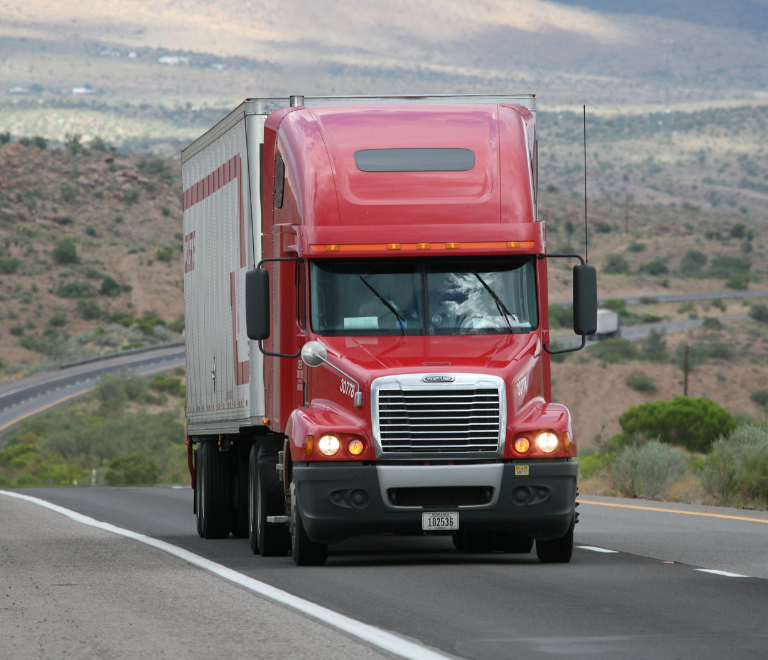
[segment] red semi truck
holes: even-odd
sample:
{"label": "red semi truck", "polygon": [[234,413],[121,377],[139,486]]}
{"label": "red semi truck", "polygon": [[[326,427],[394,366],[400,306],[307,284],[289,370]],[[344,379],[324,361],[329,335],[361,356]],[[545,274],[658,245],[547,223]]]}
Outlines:
{"label": "red semi truck", "polygon": [[[577,487],[576,441],[568,409],[551,401],[547,287],[547,258],[580,256],[547,254],[544,222],[537,221],[537,144],[534,96],[404,96],[255,99],[247,101],[182,152],[184,219],[188,445],[198,531],[203,538],[248,537],[254,553],[292,556],[299,566],[325,563],[329,545],[360,535],[451,535],[458,550],[530,553],[534,543],[541,562],[568,562],[572,553]],[[574,267],[574,331],[583,337],[595,332],[597,300],[594,268],[581,262]]]}

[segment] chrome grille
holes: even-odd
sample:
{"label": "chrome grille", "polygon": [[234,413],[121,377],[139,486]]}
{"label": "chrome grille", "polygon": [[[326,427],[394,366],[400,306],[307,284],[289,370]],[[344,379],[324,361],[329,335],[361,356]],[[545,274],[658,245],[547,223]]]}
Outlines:
{"label": "chrome grille", "polygon": [[377,403],[379,440],[383,454],[406,453],[455,453],[496,452],[499,445],[500,426],[502,421],[500,392],[498,388],[451,388],[411,389],[379,389]]}

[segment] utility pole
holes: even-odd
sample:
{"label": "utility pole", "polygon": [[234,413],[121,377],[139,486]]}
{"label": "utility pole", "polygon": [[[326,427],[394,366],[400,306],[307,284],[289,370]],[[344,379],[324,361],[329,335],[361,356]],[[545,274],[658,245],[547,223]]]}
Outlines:
{"label": "utility pole", "polygon": [[629,230],[629,194],[630,193],[626,192],[625,205],[625,234],[628,234]]}
{"label": "utility pole", "polygon": [[688,398],[688,387],[689,365],[689,344],[685,344],[684,363],[684,396]]}

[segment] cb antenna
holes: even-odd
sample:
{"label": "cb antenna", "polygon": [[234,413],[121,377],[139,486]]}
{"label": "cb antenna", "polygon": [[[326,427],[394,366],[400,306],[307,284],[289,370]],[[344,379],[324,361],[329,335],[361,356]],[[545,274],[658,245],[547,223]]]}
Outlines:
{"label": "cb antenna", "polygon": [[587,264],[588,262],[588,232],[587,209],[587,156],[586,133],[586,106],[583,104],[583,132],[584,154],[584,204],[585,210],[584,214],[585,236],[585,258]]}

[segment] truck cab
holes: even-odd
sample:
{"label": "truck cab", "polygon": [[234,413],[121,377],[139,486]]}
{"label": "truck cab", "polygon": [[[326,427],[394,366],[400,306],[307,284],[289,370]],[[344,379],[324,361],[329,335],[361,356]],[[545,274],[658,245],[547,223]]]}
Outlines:
{"label": "truck cab", "polygon": [[[245,318],[251,353],[263,359],[263,418],[252,420],[251,449],[247,474],[250,534],[262,538],[255,545],[291,552],[297,564],[324,564],[330,545],[362,534],[451,535],[457,550],[531,552],[534,540],[541,561],[568,562],[572,549],[577,489],[576,439],[569,410],[551,400],[545,223],[537,221],[537,146],[533,98],[368,99],[364,102],[320,101],[292,97],[292,104],[266,116],[260,153],[260,250],[244,277]],[[597,292],[575,295],[576,329],[587,335]],[[267,446],[278,455],[262,475],[259,461]]]}

